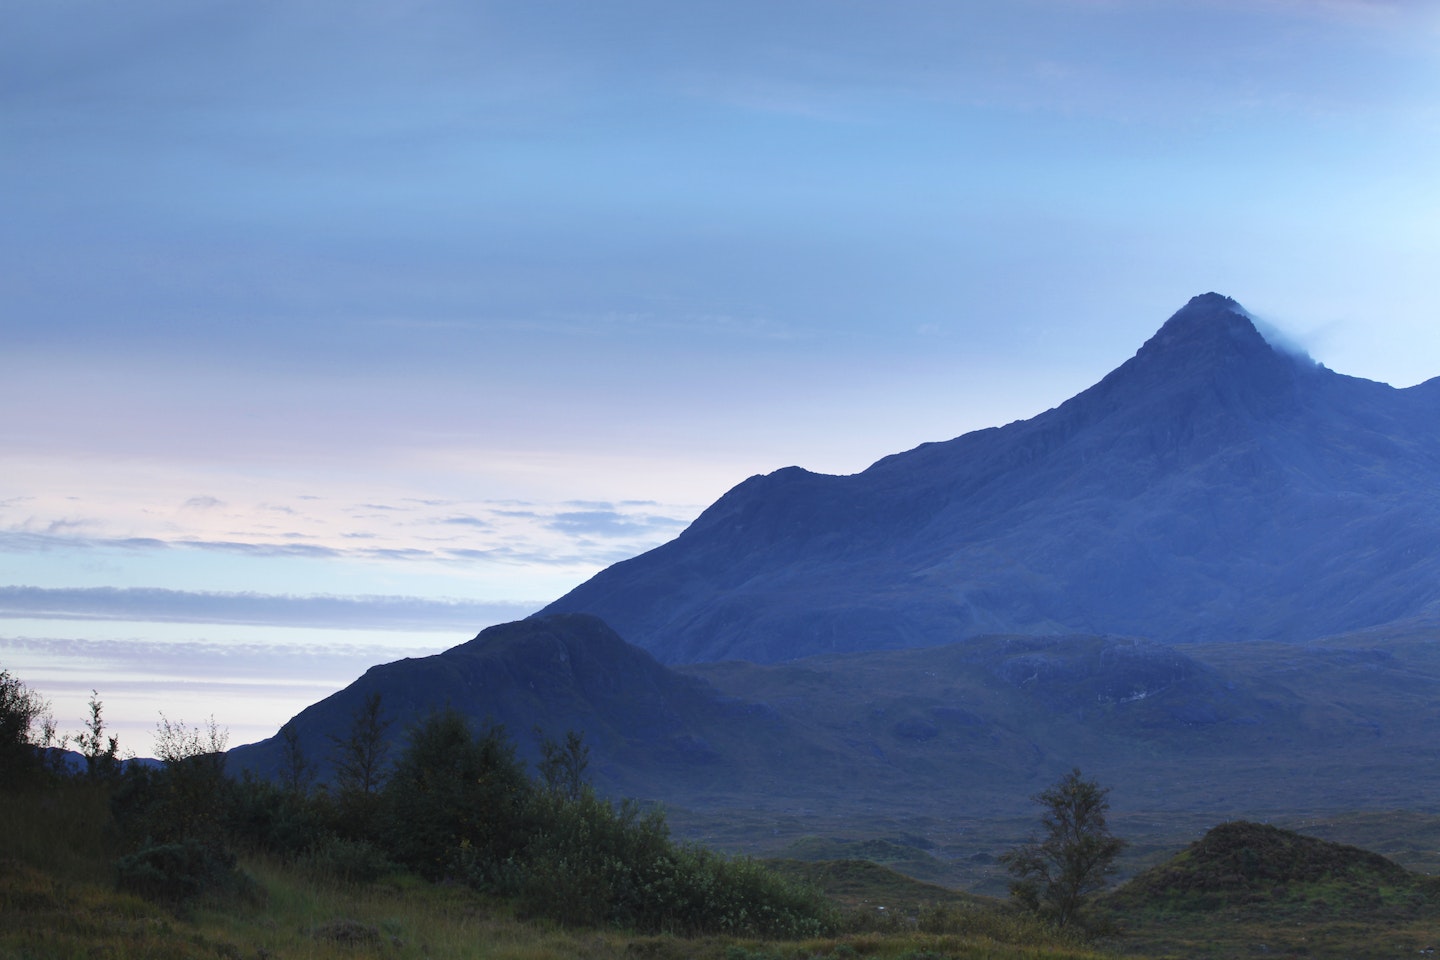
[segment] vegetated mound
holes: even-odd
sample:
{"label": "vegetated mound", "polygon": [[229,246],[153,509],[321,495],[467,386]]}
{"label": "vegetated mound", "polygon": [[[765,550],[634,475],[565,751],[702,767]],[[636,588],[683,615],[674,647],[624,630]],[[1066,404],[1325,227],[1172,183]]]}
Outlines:
{"label": "vegetated mound", "polygon": [[1108,899],[1117,910],[1206,911],[1245,905],[1268,905],[1276,907],[1310,906],[1333,914],[1357,912],[1373,917],[1382,913],[1407,914],[1427,905],[1436,889],[1434,879],[1412,873],[1381,855],[1355,847],[1314,838],[1265,824],[1237,821],[1218,825],[1171,860],[1136,876]]}

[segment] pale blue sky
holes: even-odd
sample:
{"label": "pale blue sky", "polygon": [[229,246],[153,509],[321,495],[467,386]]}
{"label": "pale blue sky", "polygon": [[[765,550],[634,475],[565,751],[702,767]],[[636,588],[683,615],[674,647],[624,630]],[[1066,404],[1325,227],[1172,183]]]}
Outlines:
{"label": "pale blue sky", "polygon": [[[104,685],[95,661],[54,659],[91,635],[113,644],[206,641],[216,650],[255,649],[229,618],[241,606],[255,630],[346,628],[368,615],[384,626],[374,649],[437,649],[546,602],[604,565],[667,539],[736,481],[789,464],[850,473],[893,451],[1037,413],[1100,379],[1195,293],[1231,294],[1339,371],[1405,386],[1440,373],[1440,5],[1432,2],[1045,0],[1010,2],[352,2],[0,0],[0,436],[0,661],[47,672],[62,724],[79,725],[74,691]],[[216,718],[257,737],[289,715],[247,706],[242,689]],[[153,726],[154,703],[140,699],[126,723]]]}

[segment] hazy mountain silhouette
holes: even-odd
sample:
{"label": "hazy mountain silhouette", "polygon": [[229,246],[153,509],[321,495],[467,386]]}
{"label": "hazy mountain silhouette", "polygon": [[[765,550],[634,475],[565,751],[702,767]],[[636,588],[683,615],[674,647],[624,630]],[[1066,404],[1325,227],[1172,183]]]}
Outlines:
{"label": "hazy mountain silhouette", "polygon": [[1252,639],[1304,640],[1440,612],[1440,377],[1406,390],[1343,375],[1269,344],[1237,302],[1212,292],[1190,300],[1129,360],[1093,387],[1037,417],[886,457],[857,475],[830,477],[791,467],[748,479],[724,495],[675,540],[603,571],[542,611],[597,614],[623,637],[669,664],[739,659],[770,663],[818,653],[936,645],[988,633],[1137,635],[1165,641]]}
{"label": "hazy mountain silhouette", "polygon": [[[733,758],[753,753],[753,743],[789,736],[772,712],[752,709],[700,679],[668,670],[647,653],[625,642],[596,617],[566,614],[490,626],[472,640],[430,657],[404,659],[373,667],[351,685],[300,712],[291,722],[304,753],[328,780],[335,737],[345,737],[367,696],[379,692],[391,742],[402,745],[413,723],[448,705],[470,718],[476,731],[488,723],[503,726],[523,757],[533,760],[539,755],[537,731],[558,741],[570,730],[583,733],[593,752],[592,778],[600,788],[626,796],[699,791],[736,786],[733,768],[713,768],[722,750]],[[231,766],[276,776],[282,766],[282,740],[279,736],[231,750]]]}

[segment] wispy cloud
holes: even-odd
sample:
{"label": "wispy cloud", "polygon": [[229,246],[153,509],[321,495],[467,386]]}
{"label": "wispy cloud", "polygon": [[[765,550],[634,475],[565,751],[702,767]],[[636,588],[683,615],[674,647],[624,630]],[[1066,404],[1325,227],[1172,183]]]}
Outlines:
{"label": "wispy cloud", "polygon": [[[45,502],[9,502],[10,511],[0,510],[0,554],[87,550],[104,551],[195,552],[258,559],[340,560],[393,564],[433,563],[450,566],[480,563],[557,567],[596,567],[654,547],[688,523],[694,507],[669,506],[650,500],[620,502],[573,499],[553,503],[398,497],[394,500],[328,498],[322,503],[309,496],[248,502],[238,495],[204,495],[166,502],[164,492],[148,496],[142,491],[131,497],[79,504],[67,498]],[[284,516],[284,527],[270,521]]]}
{"label": "wispy cloud", "polygon": [[196,592],[153,588],[45,588],[25,586],[0,586],[0,618],[138,621],[321,627],[382,630],[472,630],[489,624],[523,618],[542,606],[543,602],[479,602],[400,596],[294,596],[247,593]]}
{"label": "wispy cloud", "polygon": [[551,529],[575,536],[630,537],[651,534],[661,530],[672,531],[683,525],[681,521],[662,516],[623,513],[613,510],[587,510],[557,513],[546,524]]}
{"label": "wispy cloud", "polygon": [[439,521],[444,524],[453,525],[469,526],[483,529],[490,529],[494,526],[491,522],[472,516],[452,516]]}
{"label": "wispy cloud", "polygon": [[[415,644],[385,646],[372,643],[339,644],[281,643],[260,643],[237,641],[160,641],[141,639],[107,640],[67,637],[0,636],[0,649],[49,658],[82,659],[93,665],[111,666],[128,671],[143,671],[151,683],[159,674],[223,678],[225,683],[260,676],[272,683],[303,682],[302,677],[333,674],[336,662],[362,669],[372,664],[441,650],[455,644],[443,641],[419,648]],[[106,683],[107,692],[116,688],[112,677]],[[285,662],[283,669],[277,661]]]}

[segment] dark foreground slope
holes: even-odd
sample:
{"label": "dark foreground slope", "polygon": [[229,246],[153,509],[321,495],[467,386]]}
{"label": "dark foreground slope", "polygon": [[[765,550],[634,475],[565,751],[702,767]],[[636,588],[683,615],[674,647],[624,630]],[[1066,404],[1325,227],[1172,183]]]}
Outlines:
{"label": "dark foreground slope", "polygon": [[1165,641],[1252,639],[1305,640],[1440,611],[1440,378],[1405,390],[1344,376],[1270,346],[1234,300],[1207,293],[1177,312],[1131,359],[1092,388],[1035,418],[898,453],[851,477],[817,475],[794,467],[746,480],[715,503],[673,542],[606,569],[545,609],[597,614],[630,641],[672,664],[742,658],[767,663],[820,653],[935,645],[988,633],[1137,635]]}

